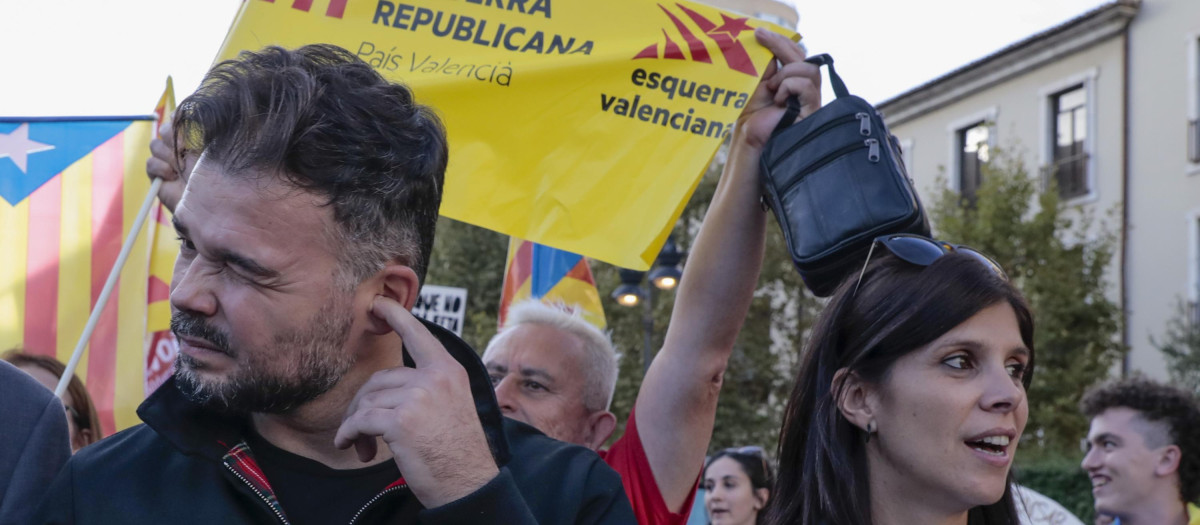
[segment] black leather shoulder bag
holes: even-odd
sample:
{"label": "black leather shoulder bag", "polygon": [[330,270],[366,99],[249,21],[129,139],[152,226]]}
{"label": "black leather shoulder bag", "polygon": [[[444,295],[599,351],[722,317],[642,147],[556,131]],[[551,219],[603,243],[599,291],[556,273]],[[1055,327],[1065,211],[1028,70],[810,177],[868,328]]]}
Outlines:
{"label": "black leather shoulder bag", "polygon": [[835,70],[831,56],[823,54],[808,58],[807,62],[826,66],[836,99],[802,120],[792,124],[799,111],[799,101],[794,97],[788,101],[788,110],[776,128],[761,157],[761,181],[765,203],[773,212],[781,227],[792,259],[806,285],[817,297],[829,296],[847,275],[860,269],[869,246],[877,236],[893,233],[910,233],[929,236],[929,227],[926,215],[902,161],[898,141],[889,132],[880,113],[866,101],[850,94]]}

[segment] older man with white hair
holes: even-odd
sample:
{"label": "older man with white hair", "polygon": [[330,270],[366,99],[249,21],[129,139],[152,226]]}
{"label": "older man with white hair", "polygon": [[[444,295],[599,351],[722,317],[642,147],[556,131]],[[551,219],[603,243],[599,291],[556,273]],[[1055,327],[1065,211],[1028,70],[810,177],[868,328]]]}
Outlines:
{"label": "older man with white hair", "polygon": [[608,411],[618,374],[617,354],[608,336],[580,316],[534,299],[513,304],[508,311],[507,324],[489,343],[483,357],[505,415],[531,425],[556,439],[598,449],[615,429],[615,416]]}
{"label": "older man with white hair", "polygon": [[[802,118],[820,107],[820,77],[816,66],[804,62],[804,52],[797,44],[781,36],[758,29],[756,38],[775,53],[779,63],[769,69],[740,116],[733,135],[726,167],[684,271],[664,345],[646,373],[623,437],[601,454],[619,474],[640,523],[685,524],[712,433],[718,397],[727,363],[752,299],[763,257],[766,215],[759,203],[759,156],[784,110],[782,105],[790,95],[800,97]],[[503,415],[530,424],[553,438],[597,449],[609,438],[617,423],[608,407],[616,381],[616,355],[607,336],[578,317],[535,304],[518,304],[510,308],[507,323],[489,344],[484,356]]]}

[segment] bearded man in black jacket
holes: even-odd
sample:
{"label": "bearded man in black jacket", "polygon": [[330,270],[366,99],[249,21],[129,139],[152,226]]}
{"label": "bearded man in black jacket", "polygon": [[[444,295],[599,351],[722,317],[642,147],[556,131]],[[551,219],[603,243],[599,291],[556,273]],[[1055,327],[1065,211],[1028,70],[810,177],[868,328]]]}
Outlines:
{"label": "bearded man in black jacket", "polygon": [[38,523],[633,523],[618,476],[587,449],[550,440],[532,427],[501,417],[487,374],[475,352],[454,335],[410,315],[428,264],[447,159],[446,135],[439,119],[404,87],[389,82],[347,50],[327,45],[310,45],[294,51],[273,47],[216,65],[174,116],[174,137],[183,160],[188,150],[200,153],[175,209],[174,225],[182,242],[171,287],[172,329],[181,343],[175,375],[138,409],[144,423],[83,450],[64,467],[39,511]]}

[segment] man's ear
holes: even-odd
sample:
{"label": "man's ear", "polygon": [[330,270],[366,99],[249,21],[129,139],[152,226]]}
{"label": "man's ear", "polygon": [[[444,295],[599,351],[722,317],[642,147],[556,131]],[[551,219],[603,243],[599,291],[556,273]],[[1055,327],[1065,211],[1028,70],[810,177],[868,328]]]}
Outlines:
{"label": "man's ear", "polygon": [[[384,296],[401,304],[410,311],[414,306],[419,296],[420,282],[415,272],[411,267],[397,263],[393,261],[364,283],[363,292],[371,294],[367,301],[373,301],[375,296]],[[393,330],[388,323],[372,314],[367,313],[370,324],[369,331],[374,334],[379,335],[390,334]],[[371,308],[371,302],[367,302],[368,313]]]}
{"label": "man's ear", "polygon": [[876,418],[871,386],[861,379],[861,377],[845,368],[841,368],[835,373],[831,386],[831,391],[838,395],[836,402],[838,409],[849,422],[865,432],[869,422]]}
{"label": "man's ear", "polygon": [[1179,446],[1173,444],[1163,447],[1159,453],[1159,457],[1155,467],[1155,474],[1159,476],[1166,476],[1177,473],[1179,469],[1182,454]]}
{"label": "man's ear", "polygon": [[611,435],[615,429],[616,423],[616,418],[614,414],[605,410],[593,413],[587,418],[588,430],[585,438],[587,442],[586,446],[593,450],[598,450],[607,440]]}

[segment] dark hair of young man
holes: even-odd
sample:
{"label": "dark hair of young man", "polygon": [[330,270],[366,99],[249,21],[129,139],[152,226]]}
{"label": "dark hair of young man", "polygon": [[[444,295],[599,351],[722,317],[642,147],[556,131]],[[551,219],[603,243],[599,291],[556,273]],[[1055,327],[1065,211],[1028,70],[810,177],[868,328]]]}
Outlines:
{"label": "dark hair of young man", "polygon": [[1178,470],[1180,495],[1183,502],[1193,502],[1200,498],[1200,405],[1194,395],[1180,389],[1141,378],[1132,378],[1099,386],[1087,392],[1080,402],[1081,411],[1089,418],[1093,418],[1112,408],[1127,408],[1137,411],[1142,418],[1149,422],[1165,424],[1168,428],[1170,443],[1149,443],[1149,436],[1147,445],[1153,448],[1170,444],[1178,446],[1180,450],[1180,461]]}
{"label": "dark hair of young man", "polygon": [[245,51],[213,68],[199,89],[182,104],[174,116],[174,131],[181,158],[187,150],[202,152],[207,161],[219,164],[229,174],[264,173],[279,177],[299,188],[327,199],[339,231],[328,233],[345,243],[341,252],[342,284],[351,285],[378,271],[393,258],[412,268],[423,282],[432,247],[449,151],[444,128],[432,109],[415,103],[410,89],[388,80],[348,51],[335,46],[316,43],[293,50],[272,46],[256,52]]}

